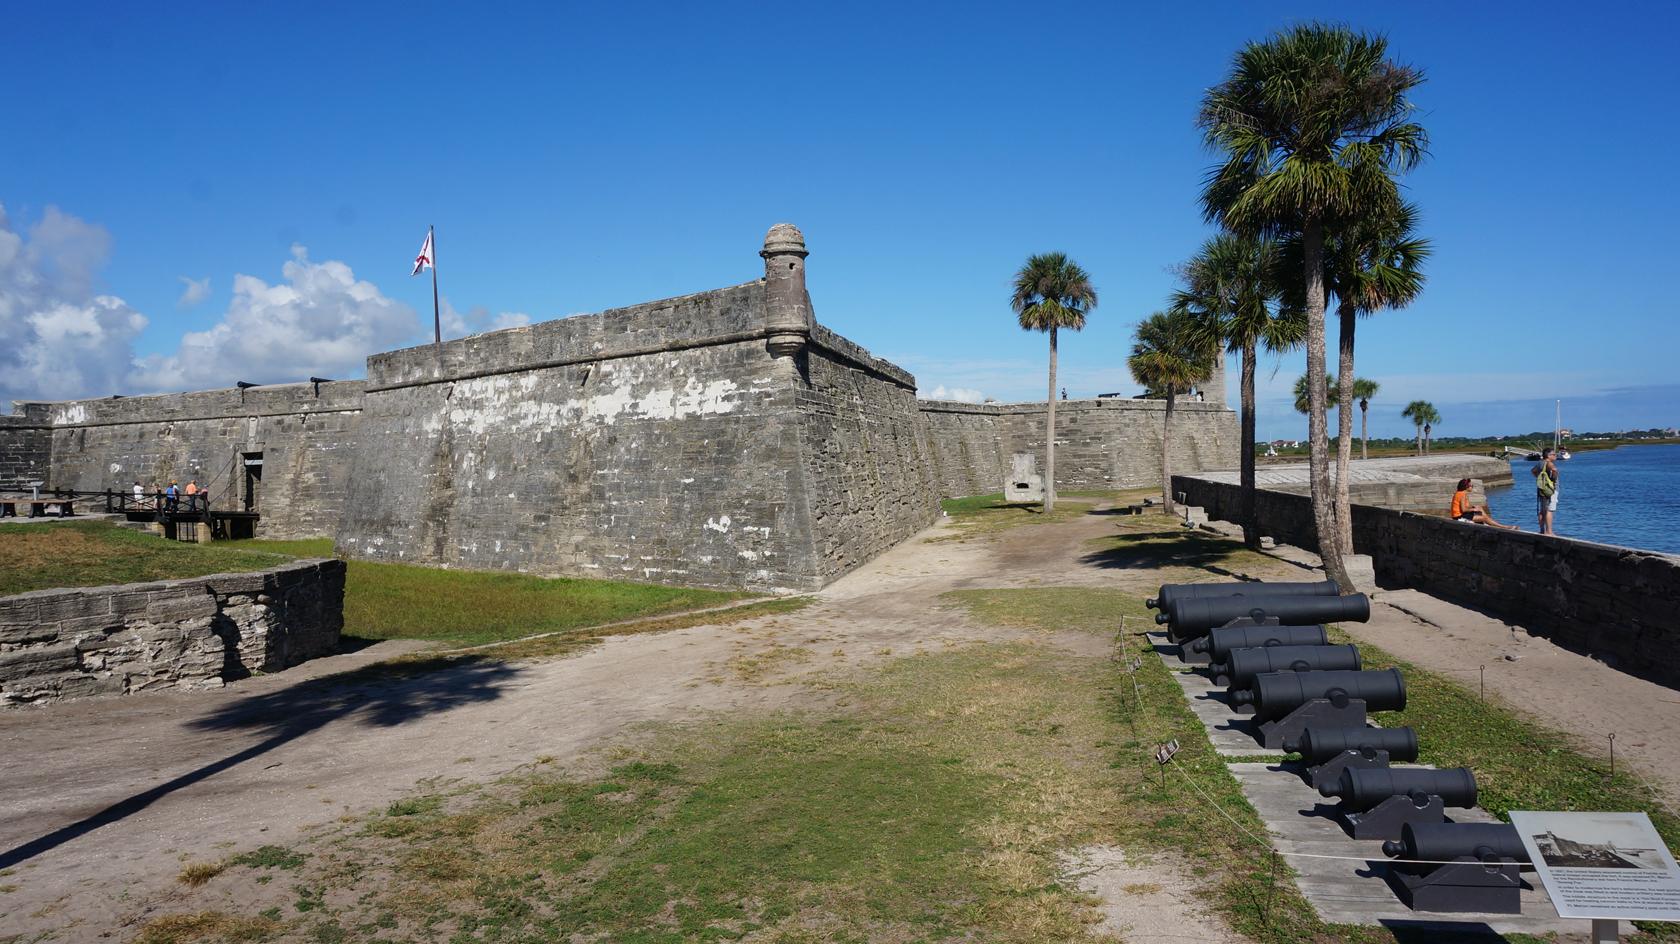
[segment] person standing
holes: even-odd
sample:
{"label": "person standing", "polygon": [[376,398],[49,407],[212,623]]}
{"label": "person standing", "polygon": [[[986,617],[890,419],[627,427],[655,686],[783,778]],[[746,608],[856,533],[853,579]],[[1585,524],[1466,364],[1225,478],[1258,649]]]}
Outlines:
{"label": "person standing", "polygon": [[195,511],[200,491],[195,479],[190,479],[185,489],[189,513]]}
{"label": "person standing", "polygon": [[1537,504],[1540,533],[1546,535],[1554,535],[1555,514],[1558,506],[1559,474],[1554,457],[1554,448],[1547,447],[1542,450],[1541,462],[1531,469],[1531,473],[1536,477],[1537,489]]}
{"label": "person standing", "polygon": [[144,490],[140,481],[136,480],[133,484],[132,491],[134,508],[138,509],[143,504],[144,496]]}
{"label": "person standing", "polygon": [[177,509],[179,494],[178,486],[176,481],[171,480],[164,493],[167,512],[173,514]]}

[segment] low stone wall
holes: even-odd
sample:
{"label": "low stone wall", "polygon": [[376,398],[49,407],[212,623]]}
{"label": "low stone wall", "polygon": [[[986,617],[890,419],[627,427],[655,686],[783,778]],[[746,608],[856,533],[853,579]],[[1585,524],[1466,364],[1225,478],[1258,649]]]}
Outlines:
{"label": "low stone wall", "polygon": [[[1498,614],[1576,651],[1595,656],[1626,672],[1672,686],[1680,686],[1680,557],[1523,532],[1509,532],[1452,521],[1444,517],[1353,505],[1354,550],[1372,557],[1378,584],[1386,588],[1410,588]],[[1259,531],[1284,543],[1317,548],[1309,497],[1259,489],[1255,495]],[[1185,494],[1189,504],[1204,507],[1210,518],[1237,521],[1239,487],[1186,476],[1174,476],[1175,490]]]}
{"label": "low stone wall", "polygon": [[341,628],[345,562],[324,559],[298,562],[269,570],[148,583],[39,591],[0,598],[0,706],[90,695],[125,694],[171,688],[193,689],[214,688],[257,671],[274,672],[337,650]]}

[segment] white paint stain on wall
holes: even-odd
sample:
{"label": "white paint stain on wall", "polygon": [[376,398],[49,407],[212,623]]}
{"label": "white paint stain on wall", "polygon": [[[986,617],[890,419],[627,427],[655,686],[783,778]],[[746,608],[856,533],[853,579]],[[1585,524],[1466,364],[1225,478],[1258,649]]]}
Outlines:
{"label": "white paint stain on wall", "polygon": [[726,533],[730,530],[731,524],[731,518],[727,515],[723,515],[718,518],[708,518],[707,522],[704,527],[709,530],[717,531],[719,533]]}
{"label": "white paint stain on wall", "polygon": [[57,424],[78,424],[86,422],[88,417],[87,408],[85,404],[77,404],[55,411],[53,422]]}
{"label": "white paint stain on wall", "polygon": [[605,367],[591,395],[560,400],[542,399],[547,390],[539,392],[540,375],[502,376],[469,379],[456,383],[447,412],[424,419],[422,429],[431,435],[440,432],[446,420],[452,427],[478,436],[490,430],[543,434],[562,426],[612,425],[621,419],[671,420],[732,413],[739,408],[743,393],[758,393],[758,387],[743,391],[733,380],[723,379],[706,382],[691,377],[681,387],[661,386],[639,395],[635,392],[647,381],[641,369]]}

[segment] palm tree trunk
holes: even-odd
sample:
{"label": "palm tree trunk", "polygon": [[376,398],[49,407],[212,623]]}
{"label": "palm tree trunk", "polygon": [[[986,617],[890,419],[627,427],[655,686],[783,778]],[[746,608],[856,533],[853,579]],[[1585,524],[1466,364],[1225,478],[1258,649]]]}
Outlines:
{"label": "palm tree trunk", "polygon": [[1356,311],[1351,301],[1342,298],[1339,303],[1339,342],[1337,471],[1335,485],[1335,509],[1340,545],[1344,555],[1353,553],[1353,547],[1349,476],[1351,461],[1352,415],[1354,376],[1354,349],[1356,320]]}
{"label": "palm tree trunk", "polygon": [[1423,453],[1423,434],[1422,425],[1416,426],[1416,452],[1420,457]]}
{"label": "palm tree trunk", "polygon": [[1257,355],[1256,344],[1252,340],[1243,347],[1241,359],[1240,397],[1241,401],[1240,504],[1239,514],[1245,545],[1258,550],[1260,537],[1256,515],[1256,458],[1255,449],[1256,421],[1255,382]]}
{"label": "palm tree trunk", "polygon": [[1046,467],[1044,477],[1044,493],[1043,510],[1047,514],[1054,510],[1055,492],[1055,423],[1056,414],[1057,330],[1053,324],[1049,330],[1049,386],[1046,428]]}
{"label": "palm tree trunk", "polygon": [[1307,334],[1307,366],[1309,409],[1309,474],[1312,510],[1324,572],[1346,592],[1352,592],[1352,584],[1343,563],[1335,515],[1335,500],[1330,483],[1329,452],[1327,421],[1325,291],[1323,264],[1323,225],[1321,219],[1309,218],[1302,229],[1305,263]]}
{"label": "palm tree trunk", "polygon": [[1362,461],[1368,460],[1368,401],[1361,400],[1360,406],[1361,412],[1361,437]]}
{"label": "palm tree trunk", "polygon": [[1175,387],[1169,383],[1167,387],[1166,407],[1163,424],[1162,453],[1162,485],[1166,512],[1170,515],[1176,511],[1172,493],[1170,463],[1170,428],[1175,402]]}

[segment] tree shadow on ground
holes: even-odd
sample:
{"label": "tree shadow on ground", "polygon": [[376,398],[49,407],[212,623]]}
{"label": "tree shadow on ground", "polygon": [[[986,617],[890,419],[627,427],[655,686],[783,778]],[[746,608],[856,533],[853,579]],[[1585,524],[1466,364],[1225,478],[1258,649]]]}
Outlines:
{"label": "tree shadow on ground", "polygon": [[1150,569],[1168,566],[1201,567],[1222,563],[1247,551],[1243,546],[1225,538],[1196,531],[1153,531],[1115,535],[1102,539],[1107,546],[1079,558],[1081,563],[1106,569]]}
{"label": "tree shadow on ground", "polygon": [[437,657],[368,667],[234,700],[187,725],[201,731],[248,731],[263,737],[248,747],[117,802],[96,813],[40,837],[0,853],[0,868],[8,868],[138,812],[165,796],[202,781],[338,720],[378,727],[392,727],[467,705],[497,699],[521,669],[495,660]]}

